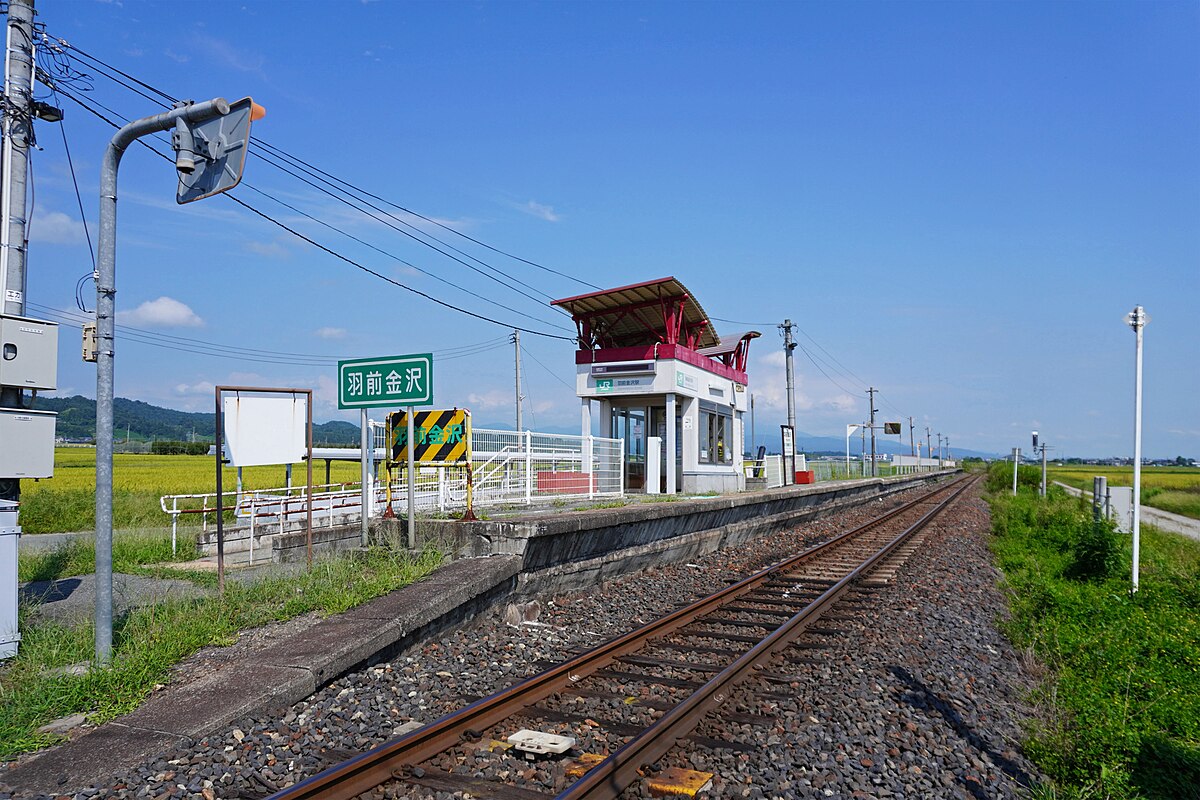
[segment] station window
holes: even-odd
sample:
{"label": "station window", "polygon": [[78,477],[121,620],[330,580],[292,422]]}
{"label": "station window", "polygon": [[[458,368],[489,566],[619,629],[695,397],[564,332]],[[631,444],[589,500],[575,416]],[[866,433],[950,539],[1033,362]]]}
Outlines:
{"label": "station window", "polygon": [[730,409],[708,402],[700,401],[699,460],[702,463],[727,464],[733,462],[733,421]]}

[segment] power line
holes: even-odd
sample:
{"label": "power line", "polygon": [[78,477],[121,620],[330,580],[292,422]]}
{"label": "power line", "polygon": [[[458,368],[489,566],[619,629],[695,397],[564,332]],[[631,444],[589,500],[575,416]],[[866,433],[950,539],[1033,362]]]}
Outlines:
{"label": "power line", "polygon": [[[841,373],[847,378],[861,384],[864,388],[868,383],[846,368],[825,348],[810,334],[798,325],[793,323],[794,327],[799,331],[829,359],[825,362],[830,369]],[[754,327],[775,327],[777,323],[741,321],[721,318],[715,316],[710,319],[737,325],[744,325]],[[809,353],[810,361],[813,357]]]}
{"label": "power line", "polygon": [[[439,305],[462,314],[511,329],[515,328],[534,335],[574,342],[576,337],[560,335],[523,327],[500,321],[456,306],[415,288],[408,286],[378,272],[316,241],[274,218],[264,212],[229,193],[224,193],[224,197],[322,251],[356,268],[397,287],[418,295]],[[121,128],[119,124],[101,114],[80,99],[63,90],[64,95],[115,128]],[[137,140],[160,157],[172,163],[173,159],[157,150],[143,140]],[[121,116],[100,104],[96,104],[117,116]]]}
{"label": "power line", "polygon": [[[549,301],[552,296],[500,270],[492,265],[425,232],[408,222],[383,209],[325,181],[332,188],[352,198],[354,203],[308,180],[277,161],[285,159],[295,161],[294,157],[259,140],[255,140],[266,149],[266,153],[260,153],[260,157],[267,163],[322,193],[362,213],[369,218],[394,230],[454,261],[536,302],[540,300],[469,264],[418,237],[426,237],[439,244],[526,288],[536,292]],[[360,202],[370,208],[414,232],[403,230],[357,206],[354,202]],[[316,178],[313,169],[299,168]],[[556,309],[566,314],[562,309]]]}
{"label": "power line", "polygon": [[224,197],[328,254],[397,287],[418,295],[439,305],[477,319],[535,335],[574,342],[576,337],[571,337],[548,333],[510,324],[460,308],[417,289],[407,286],[321,244],[232,195],[225,192]]}
{"label": "power line", "polygon": [[243,181],[240,185],[266,198],[317,224],[321,225],[422,274],[467,294],[536,322],[566,329],[552,324],[482,295],[426,270],[343,230],[307,213],[284,201],[259,189],[250,183]]}
{"label": "power line", "polygon": [[[416,232],[419,236],[392,227],[417,242],[471,269],[478,270],[455,256],[421,238],[425,237],[548,299],[553,299],[551,296],[492,265],[443,241],[399,218],[389,212],[362,199],[368,197],[455,234],[473,243],[504,256],[588,286],[593,285],[570,275],[502,250],[454,229],[437,220],[396,204],[316,167],[301,159],[261,139],[255,139],[258,143],[277,158],[287,161],[315,177],[321,176],[328,185]],[[68,48],[87,60],[98,73],[150,101],[166,107],[177,102],[176,98],[142,81],[68,42],[64,39],[58,39],[50,46],[57,57],[54,63],[61,64],[62,48]],[[306,180],[282,165],[264,158],[269,163],[295,178],[384,224],[388,224],[354,204]],[[536,298],[486,273],[479,273],[498,281],[507,288],[539,302]],[[155,98],[115,77],[113,73],[163,98]],[[356,198],[351,191],[361,195]],[[44,37],[48,44],[50,37]]]}
{"label": "power line", "polygon": [[[146,330],[126,325],[117,325],[116,330],[124,340],[171,350],[227,359],[298,366],[336,366],[340,358],[310,354],[297,354],[238,347]],[[463,346],[435,351],[434,355],[441,361],[452,360],[482,354],[506,347],[507,339],[499,338]],[[57,308],[31,303],[29,305],[71,327],[80,328],[84,322],[90,322],[92,318]]]}
{"label": "power line", "polygon": [[521,348],[522,352],[534,361],[568,389],[574,392],[575,388],[562,379],[558,374],[554,372],[542,362],[534,356],[522,345]]}

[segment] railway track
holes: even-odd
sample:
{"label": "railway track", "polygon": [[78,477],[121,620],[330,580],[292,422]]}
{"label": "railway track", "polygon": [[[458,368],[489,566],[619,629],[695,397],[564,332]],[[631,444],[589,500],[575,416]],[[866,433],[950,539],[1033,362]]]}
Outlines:
{"label": "railway track", "polygon": [[[765,697],[813,659],[796,641],[807,632],[818,636],[831,631],[815,625],[851,590],[886,583],[914,549],[923,528],[967,488],[970,479],[965,478],[890,511],[873,520],[639,628],[551,666],[539,674],[489,697],[471,700],[464,708],[272,795],[271,800],[368,797],[430,797],[443,793],[508,800],[615,798],[628,786],[642,780],[653,795],[694,794],[712,776],[680,768],[657,769],[656,763],[678,743],[709,748],[737,748],[746,746],[695,734],[704,717],[721,710],[735,688],[760,684]],[[739,723],[766,726],[771,718],[729,710],[725,715]]]}

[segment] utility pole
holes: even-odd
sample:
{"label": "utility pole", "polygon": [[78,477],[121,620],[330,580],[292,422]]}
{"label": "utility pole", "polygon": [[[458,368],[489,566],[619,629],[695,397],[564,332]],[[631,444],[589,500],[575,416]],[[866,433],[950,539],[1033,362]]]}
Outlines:
{"label": "utility pole", "polygon": [[916,458],[917,454],[914,436],[914,421],[912,415],[908,418],[910,425],[910,445],[911,455]]}
{"label": "utility pole", "polygon": [[869,399],[870,425],[871,435],[871,474],[873,478],[877,475],[876,458],[875,414],[877,410],[874,405],[874,394],[876,391],[872,386],[868,388]]}
{"label": "utility pole", "polygon": [[[29,142],[32,137],[33,41],[33,4],[31,0],[12,0],[8,5],[8,44],[5,54],[5,71],[3,125],[3,144],[0,150],[0,171],[3,177],[0,192],[0,313],[20,317],[25,316],[26,264],[26,207]],[[24,408],[24,392],[20,386],[0,386],[0,407],[18,409]],[[0,500],[20,501],[20,480],[16,478],[1,478],[0,483]]]}
{"label": "utility pole", "polygon": [[787,423],[794,431],[795,427],[794,382],[793,351],[797,346],[792,337],[792,329],[794,325],[790,319],[785,319],[784,323],[779,326],[783,333],[785,345],[786,381],[787,387]]}
{"label": "utility pole", "polygon": [[755,427],[755,399],[753,393],[750,394],[750,410],[751,432],[751,447],[750,449],[752,457],[756,457],[757,453],[755,442],[756,442]]}
{"label": "utility pole", "polygon": [[933,455],[932,439],[932,435],[929,427],[926,425],[926,436],[925,440],[926,450],[926,456],[931,460]]}
{"label": "utility pole", "polygon": [[867,423],[863,421],[860,432],[860,456],[862,463],[862,468],[861,473],[862,477],[866,477],[866,444],[865,440]]}
{"label": "utility pole", "polygon": [[939,469],[943,466],[942,435],[939,431],[937,434],[938,444],[938,462]]}
{"label": "utility pole", "polygon": [[1033,450],[1036,455],[1040,449],[1041,454],[1042,468],[1042,477],[1039,491],[1039,495],[1044,498],[1046,495],[1046,446],[1044,442],[1039,443],[1039,435],[1038,431],[1032,431],[1032,442]]}
{"label": "utility pole", "polygon": [[1041,462],[1042,468],[1040,492],[1041,497],[1045,498],[1047,493],[1047,465],[1046,446],[1043,442],[1041,446]]}
{"label": "utility pole", "polygon": [[516,429],[518,433],[523,430],[522,409],[521,370],[521,356],[520,331],[514,329],[511,339],[514,345],[515,363],[515,388],[516,410]]}

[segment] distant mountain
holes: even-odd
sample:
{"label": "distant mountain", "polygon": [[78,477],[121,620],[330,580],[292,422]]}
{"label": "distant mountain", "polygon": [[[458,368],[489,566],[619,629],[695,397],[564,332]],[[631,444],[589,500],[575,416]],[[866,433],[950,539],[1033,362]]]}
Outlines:
{"label": "distant mountain", "polygon": [[[118,442],[127,438],[133,441],[168,440],[185,441],[214,441],[214,413],[178,411],[124,398],[114,398],[114,433]],[[37,409],[57,412],[56,435],[62,438],[73,440],[95,440],[96,401],[79,395],[65,398],[39,396],[34,404]],[[332,421],[313,425],[313,443],[319,446],[338,445],[353,446],[359,444],[359,426],[345,421]]]}

